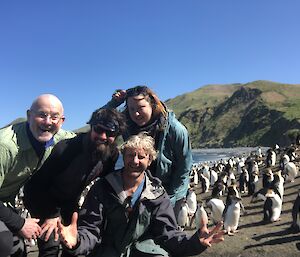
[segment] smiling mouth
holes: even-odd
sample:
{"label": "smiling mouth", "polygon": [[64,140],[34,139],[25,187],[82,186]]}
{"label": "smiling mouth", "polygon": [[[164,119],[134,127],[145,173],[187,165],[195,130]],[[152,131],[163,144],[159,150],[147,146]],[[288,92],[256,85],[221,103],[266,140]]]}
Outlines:
{"label": "smiling mouth", "polygon": [[43,133],[47,133],[48,131],[48,133],[52,131],[51,130],[50,128],[48,129],[39,128],[41,129],[39,130]]}

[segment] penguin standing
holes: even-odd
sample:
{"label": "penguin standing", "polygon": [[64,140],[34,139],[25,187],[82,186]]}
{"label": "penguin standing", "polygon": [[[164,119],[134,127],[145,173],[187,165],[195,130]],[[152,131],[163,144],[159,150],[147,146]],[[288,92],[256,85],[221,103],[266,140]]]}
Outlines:
{"label": "penguin standing", "polygon": [[268,167],[274,167],[276,163],[276,154],[274,150],[270,148],[270,149],[267,150],[266,165]]}
{"label": "penguin standing", "polygon": [[186,228],[185,227],[189,225],[188,208],[188,206],[186,200],[185,200],[183,201],[182,201],[180,209],[178,214],[177,221],[178,225],[182,231]]}
{"label": "penguin standing", "polygon": [[218,175],[216,171],[214,169],[210,169],[210,186],[213,186],[218,179]]}
{"label": "penguin standing", "polygon": [[248,188],[247,186],[249,182],[249,175],[248,171],[244,165],[241,169],[241,172],[239,178],[239,189],[241,193],[245,193],[248,192]]}
{"label": "penguin standing", "polygon": [[191,186],[195,186],[196,187],[198,185],[199,181],[198,172],[197,167],[194,167],[191,172],[190,177],[190,184]]}
{"label": "penguin standing", "polygon": [[234,235],[234,233],[238,232],[237,228],[239,223],[241,206],[240,205],[241,198],[240,198],[235,195],[228,195],[228,197],[226,203],[226,207],[225,207],[223,215],[224,219],[224,228],[228,235]]}
{"label": "penguin standing", "polygon": [[295,232],[299,232],[300,230],[300,190],[299,188],[298,194],[293,205],[292,212],[292,221],[291,230],[292,228]]}
{"label": "penguin standing", "polygon": [[294,182],[294,179],[297,177],[298,173],[298,169],[294,163],[293,162],[289,162],[285,164],[284,170],[284,174],[287,176],[286,181],[290,182]]}
{"label": "penguin standing", "polygon": [[209,209],[210,207],[211,213],[211,218],[213,223],[216,224],[221,221],[223,220],[223,219],[222,215],[225,208],[224,202],[220,199],[216,198],[213,198],[209,200],[208,201],[206,204]]}
{"label": "penguin standing", "polygon": [[204,209],[203,202],[199,202],[197,205],[197,209],[195,215],[192,217],[191,222],[191,226],[194,221],[195,221],[196,229],[198,230],[203,226],[203,222],[207,224],[208,224],[208,216],[206,210]]}
{"label": "penguin standing", "polygon": [[271,184],[271,188],[275,190],[275,192],[279,194],[281,198],[282,199],[283,199],[284,191],[284,178],[282,177],[281,170],[280,170],[276,172],[274,172],[274,176],[273,180]]}
{"label": "penguin standing", "polygon": [[210,183],[208,178],[201,173],[200,176],[201,183],[202,187],[202,193],[205,193],[209,191],[209,185]]}
{"label": "penguin standing", "polygon": [[271,189],[269,189],[265,196],[266,196],[266,199],[264,205],[264,211],[263,209],[264,216],[263,220],[266,222],[274,222],[279,220],[282,208],[282,200],[280,196],[275,190]]}
{"label": "penguin standing", "polygon": [[204,164],[202,169],[202,173],[209,181],[210,179],[210,170],[209,172],[210,168],[207,164]]}
{"label": "penguin standing", "polygon": [[188,191],[186,199],[186,202],[188,206],[188,214],[190,223],[189,225],[191,226],[192,221],[191,221],[193,216],[195,215],[197,208],[197,198],[195,193],[193,189],[191,187]]}
{"label": "penguin standing", "polygon": [[272,170],[269,168],[267,168],[263,173],[262,184],[263,188],[268,188],[270,187],[272,182],[274,178],[274,176]]}

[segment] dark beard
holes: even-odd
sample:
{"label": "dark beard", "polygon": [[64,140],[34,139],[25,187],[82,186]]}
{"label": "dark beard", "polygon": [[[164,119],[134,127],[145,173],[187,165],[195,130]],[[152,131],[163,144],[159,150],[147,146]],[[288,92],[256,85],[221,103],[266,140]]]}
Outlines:
{"label": "dark beard", "polygon": [[107,143],[109,142],[98,144],[95,142],[90,142],[89,147],[89,148],[91,155],[92,163],[96,163],[100,160],[103,162],[107,161],[108,159],[112,157],[112,155],[115,151],[116,147],[116,144],[114,143]]}

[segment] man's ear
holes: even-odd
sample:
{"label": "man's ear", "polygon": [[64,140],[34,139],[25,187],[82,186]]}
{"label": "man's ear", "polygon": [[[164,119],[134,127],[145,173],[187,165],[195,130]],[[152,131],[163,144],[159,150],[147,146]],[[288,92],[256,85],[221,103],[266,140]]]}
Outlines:
{"label": "man's ear", "polygon": [[150,157],[149,156],[148,167],[150,166],[152,162],[152,158]]}
{"label": "man's ear", "polygon": [[30,111],[29,108],[26,112],[27,120],[28,121],[29,120],[31,113],[30,115]]}

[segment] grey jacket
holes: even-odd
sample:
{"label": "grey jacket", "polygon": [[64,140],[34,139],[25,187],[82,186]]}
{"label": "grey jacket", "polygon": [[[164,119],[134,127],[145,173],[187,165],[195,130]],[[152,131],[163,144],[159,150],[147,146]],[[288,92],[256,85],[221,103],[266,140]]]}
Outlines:
{"label": "grey jacket", "polygon": [[200,244],[197,232],[190,237],[177,229],[177,225],[172,207],[168,196],[158,179],[151,177],[150,173],[146,173],[144,188],[138,200],[130,213],[126,210],[128,201],[126,194],[123,190],[123,186],[121,174],[122,170],[118,170],[99,180],[94,186],[88,195],[87,199],[80,214],[78,232],[79,241],[76,248],[72,250],[73,254],[91,254],[91,256],[129,256],[132,249],[136,249],[142,252],[155,254],[159,254],[163,256],[188,256],[200,253],[207,248]]}

